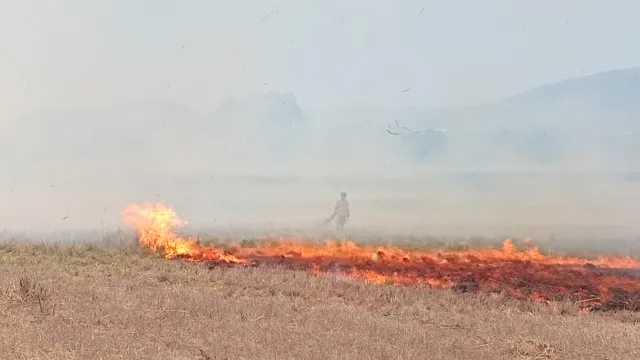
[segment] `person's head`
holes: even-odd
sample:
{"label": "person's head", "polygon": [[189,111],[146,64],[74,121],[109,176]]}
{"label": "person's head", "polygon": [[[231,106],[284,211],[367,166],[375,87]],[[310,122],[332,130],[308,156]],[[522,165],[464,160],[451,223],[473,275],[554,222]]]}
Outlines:
{"label": "person's head", "polygon": [[342,192],[341,194],[341,198],[344,199],[345,199],[347,195],[346,192]]}

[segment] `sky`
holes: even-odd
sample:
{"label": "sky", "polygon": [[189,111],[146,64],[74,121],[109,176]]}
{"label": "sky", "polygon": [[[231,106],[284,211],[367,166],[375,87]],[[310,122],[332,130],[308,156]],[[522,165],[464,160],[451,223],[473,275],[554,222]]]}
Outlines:
{"label": "sky", "polygon": [[187,105],[200,112],[209,112],[230,97],[262,90],[290,91],[296,95],[303,109],[351,108],[446,107],[477,104],[502,98],[541,84],[577,76],[640,65],[640,47],[634,45],[640,1],[497,1],[430,1],[322,0],[297,1],[251,0],[224,1],[112,0],[20,1],[0,0],[0,123],[43,109],[103,106],[151,98],[165,99]]}

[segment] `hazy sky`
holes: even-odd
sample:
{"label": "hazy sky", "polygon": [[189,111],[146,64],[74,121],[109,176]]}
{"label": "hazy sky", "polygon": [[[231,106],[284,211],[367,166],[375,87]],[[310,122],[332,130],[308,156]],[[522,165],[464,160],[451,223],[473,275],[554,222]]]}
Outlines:
{"label": "hazy sky", "polygon": [[[550,1],[483,0],[479,1],[273,0],[174,0],[0,0],[0,128],[22,115],[52,108],[108,107],[120,103],[153,98],[182,103],[201,113],[211,112],[227,98],[262,90],[294,92],[303,111],[314,119],[314,110],[342,107],[389,108],[409,106],[434,107],[475,104],[498,99],[548,82],[619,68],[640,66],[640,48],[637,44],[639,1]],[[184,129],[188,141],[176,135],[170,159],[161,152],[172,139],[169,130],[136,142],[136,132],[120,136],[118,125],[104,132],[80,127],[55,128],[56,132],[47,138],[46,127],[37,125],[30,137],[28,125],[19,133],[26,136],[23,150],[12,145],[3,153],[8,163],[18,153],[21,163],[12,162],[1,179],[0,201],[13,205],[0,210],[0,222],[15,228],[43,227],[58,228],[111,226],[119,221],[120,209],[128,202],[165,198],[176,204],[191,222],[267,221],[309,224],[330,210],[338,193],[347,190],[355,210],[353,226],[380,224],[389,226],[480,222],[546,224],[551,222],[581,224],[597,221],[627,225],[635,222],[640,187],[617,180],[580,184],[553,179],[547,184],[497,178],[468,183],[445,180],[429,185],[381,185],[339,181],[316,184],[276,185],[214,183],[210,174],[245,173],[278,173],[295,167],[260,146],[266,132],[237,130],[223,139],[201,136],[199,143]],[[417,172],[415,165],[402,161],[407,153],[385,130],[362,122],[335,136],[331,127],[306,138],[306,152],[296,153],[296,173],[336,175],[351,172],[398,175]],[[499,146],[482,147],[465,135],[452,138],[442,165],[476,168],[477,153],[505,168],[526,163]],[[151,169],[171,175],[193,172],[207,175],[189,182],[180,177],[158,179],[147,173]],[[113,159],[124,159],[120,173],[95,178],[94,168],[115,168]],[[138,145],[144,150],[123,158],[126,143]],[[571,155],[589,146],[573,138]],[[340,147],[350,133],[359,132],[346,151]],[[107,120],[113,113],[99,110],[86,112]],[[60,112],[72,119],[83,119],[85,112]],[[594,158],[610,154],[596,147]],[[236,140],[223,152],[227,139]]]}
{"label": "hazy sky", "polygon": [[211,111],[227,97],[263,89],[293,91],[304,109],[340,106],[369,107],[391,107],[413,105],[433,107],[477,103],[495,99],[552,81],[606,70],[640,65],[640,47],[635,45],[639,29],[640,2],[631,0],[601,1],[515,1],[511,0],[455,1],[427,1],[331,0],[299,1],[247,0],[227,1],[199,0],[179,1],[157,0],[70,0],[58,1],[0,0],[0,117],[5,121],[17,115],[52,107],[68,108],[111,104],[154,97],[184,103],[199,111]]}

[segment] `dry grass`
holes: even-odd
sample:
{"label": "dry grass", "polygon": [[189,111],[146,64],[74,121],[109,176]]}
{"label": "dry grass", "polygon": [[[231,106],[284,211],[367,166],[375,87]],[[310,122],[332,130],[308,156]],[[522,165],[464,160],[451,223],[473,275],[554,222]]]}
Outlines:
{"label": "dry grass", "polygon": [[578,314],[572,304],[539,305],[512,301],[496,295],[476,296],[411,287],[374,286],[354,280],[315,276],[276,268],[220,268],[209,270],[206,265],[163,260],[141,250],[123,249],[109,251],[93,246],[0,245],[0,358],[7,359],[471,359],[640,359],[640,316],[636,314]]}

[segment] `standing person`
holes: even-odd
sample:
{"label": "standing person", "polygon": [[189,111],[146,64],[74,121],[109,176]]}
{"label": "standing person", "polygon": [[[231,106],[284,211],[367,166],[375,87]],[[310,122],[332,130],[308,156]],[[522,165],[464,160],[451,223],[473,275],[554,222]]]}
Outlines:
{"label": "standing person", "polygon": [[334,214],[336,218],[336,230],[343,230],[346,223],[347,223],[350,216],[350,210],[348,201],[346,199],[347,194],[343,191],[341,194],[341,199],[337,201],[334,210]]}

